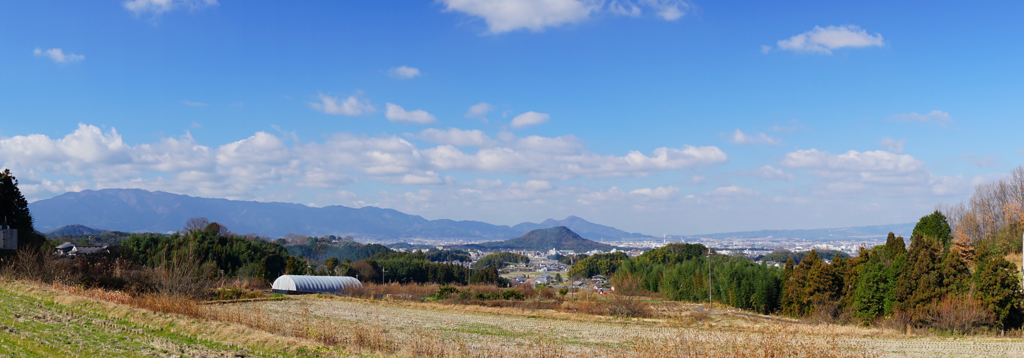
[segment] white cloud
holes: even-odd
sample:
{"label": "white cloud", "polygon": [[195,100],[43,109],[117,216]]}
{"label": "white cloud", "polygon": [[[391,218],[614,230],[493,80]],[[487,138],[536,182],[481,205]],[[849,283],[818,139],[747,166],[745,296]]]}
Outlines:
{"label": "white cloud", "polygon": [[487,24],[489,33],[497,34],[522,29],[539,32],[547,28],[586,21],[594,14],[604,12],[619,15],[638,17],[643,13],[642,8],[650,9],[663,20],[672,21],[684,16],[690,5],[682,0],[641,0],[637,1],[623,0],[604,1],[600,0],[440,0],[446,7],[446,12],[459,12],[472,16],[482,18]]}
{"label": "white cloud", "polygon": [[365,112],[371,112],[375,110],[368,100],[361,100],[351,95],[340,103],[338,102],[338,98],[329,96],[321,93],[319,95],[320,103],[313,102],[309,104],[311,108],[329,114],[355,116],[361,115]]}
{"label": "white cloud", "polygon": [[488,26],[489,32],[496,34],[521,29],[528,29],[535,32],[541,31],[547,27],[557,26],[569,23],[577,23],[588,19],[591,13],[599,9],[599,5],[577,0],[441,0],[446,6],[446,11],[456,11],[483,18]]}
{"label": "white cloud", "polygon": [[919,114],[915,112],[904,114],[899,114],[888,117],[890,121],[910,123],[935,123],[944,128],[948,124],[953,122],[953,120],[947,112],[936,110],[930,112],[925,114]]}
{"label": "white cloud", "polygon": [[[257,132],[250,137],[213,147],[198,144],[190,134],[129,146],[115,129],[104,130],[94,126],[82,124],[60,139],[38,134],[0,138],[0,166],[13,168],[34,198],[71,190],[111,188],[138,188],[194,195],[253,200],[281,197],[262,193],[275,187],[306,188],[335,191],[346,185],[364,180],[395,184],[459,186],[463,189],[482,191],[478,196],[487,200],[538,200],[536,193],[576,197],[594,189],[563,189],[551,181],[585,177],[635,177],[665,171],[724,163],[729,158],[716,147],[656,148],[649,155],[634,151],[624,156],[602,155],[591,152],[574,136],[550,138],[535,136],[523,138],[510,137],[501,146],[479,131],[454,129],[423,131],[423,137],[470,145],[483,144],[491,146],[465,153],[449,143],[424,150],[397,135],[370,137],[338,132],[322,142],[299,143],[285,140],[287,133],[276,134]],[[499,179],[481,179],[462,185],[444,172],[453,170],[477,173],[496,173],[527,177],[527,181],[507,184]],[[665,187],[631,193],[648,200],[668,197],[676,189]],[[419,198],[427,194],[413,193]]]}
{"label": "white cloud", "polygon": [[789,126],[774,125],[771,129],[776,132],[785,132],[790,133],[803,128],[803,127],[796,118],[789,121]]}
{"label": "white cloud", "polygon": [[[903,173],[916,173],[925,170],[924,163],[908,155],[903,155],[882,151],[870,151],[860,152],[851,150],[843,154],[837,155],[815,149],[799,150],[787,154],[780,164],[790,168],[803,168],[831,172],[854,172]],[[864,177],[870,176],[864,173]]]}
{"label": "white cloud", "polygon": [[475,105],[471,106],[467,112],[464,117],[467,118],[477,118],[482,119],[486,123],[487,119],[486,114],[495,108],[493,106],[485,102],[482,102]]}
{"label": "white cloud", "polygon": [[496,142],[480,130],[464,130],[456,128],[451,128],[447,130],[442,130],[430,128],[422,131],[419,135],[423,139],[436,144],[448,144],[458,146],[463,146],[486,147],[496,145]]}
{"label": "white cloud", "polygon": [[483,189],[491,189],[500,187],[504,185],[503,181],[499,179],[490,180],[477,178],[479,179],[475,179],[476,187]]}
{"label": "white cloud", "polygon": [[919,193],[935,180],[923,162],[907,154],[899,154],[883,151],[870,151],[860,152],[852,150],[842,154],[833,154],[815,149],[799,150],[789,153],[779,162],[782,166],[795,169],[799,168],[806,169],[809,173],[820,177],[824,182],[825,191],[836,193],[850,193],[870,189],[874,189],[888,195],[905,195]]}
{"label": "white cloud", "polygon": [[747,188],[743,188],[736,185],[730,185],[717,188],[714,190],[703,194],[712,197],[728,198],[729,197],[749,197],[760,196],[760,193],[752,189]]}
{"label": "white cloud", "polygon": [[959,196],[966,195],[972,192],[976,186],[980,184],[994,182],[1004,178],[1005,174],[993,174],[985,176],[976,176],[972,178],[967,178],[962,175],[950,176],[933,176],[929,182],[932,194],[944,196]]}
{"label": "white cloud", "polygon": [[443,181],[438,174],[432,171],[426,171],[426,172],[414,174],[407,174],[401,177],[401,179],[398,183],[402,184],[411,185],[418,185],[439,184],[443,183]]}
{"label": "white cloud", "polygon": [[898,153],[902,153],[904,150],[904,146],[906,141],[905,139],[895,140],[889,137],[884,137],[881,141],[879,145],[887,150],[891,152]]}
{"label": "white cloud", "polygon": [[57,63],[67,63],[79,61],[86,59],[84,56],[68,52],[70,53],[65,54],[61,48],[52,48],[47,50],[43,50],[39,48],[33,49],[33,54],[37,56],[44,56],[49,58]]}
{"label": "white cloud", "polygon": [[736,129],[729,138],[730,142],[737,144],[754,144],[777,145],[781,145],[781,141],[769,136],[764,133],[760,133],[755,136],[748,135],[744,133],[739,129]]}
{"label": "white cloud", "polygon": [[421,75],[420,70],[416,68],[404,66],[393,68],[388,71],[392,77],[403,79],[410,79]]}
{"label": "white cloud", "polygon": [[997,162],[1002,159],[1000,155],[977,155],[972,152],[961,154],[961,157],[974,164],[981,168],[997,168]]}
{"label": "white cloud", "polygon": [[647,188],[637,189],[630,192],[630,194],[643,196],[647,197],[651,199],[662,200],[673,198],[678,195],[680,190],[676,187],[669,186],[667,187]]}
{"label": "white cloud", "polygon": [[650,6],[661,19],[668,21],[673,21],[678,19],[685,15],[685,11],[689,8],[688,4],[684,2],[676,0],[647,0],[641,2],[646,5]]}
{"label": "white cloud", "polygon": [[475,154],[465,153],[450,145],[444,145],[434,148],[423,150],[422,154],[428,159],[433,167],[444,170],[464,170],[482,172],[509,173],[525,174],[533,177],[567,179],[581,176],[592,177],[615,177],[644,176],[660,171],[718,164],[728,160],[728,156],[718,148],[711,146],[703,147],[685,146],[681,149],[663,147],[654,150],[649,156],[635,150],[624,156],[603,156],[588,151],[581,147],[574,137],[542,138],[515,139],[510,147],[499,147],[479,149]]}
{"label": "white cloud", "polygon": [[419,110],[407,111],[400,106],[390,103],[386,103],[385,117],[392,122],[405,122],[421,124],[431,123],[437,120],[434,116],[423,110]]}
{"label": "white cloud", "polygon": [[[877,33],[872,35],[855,25],[845,25],[843,26],[831,26],[824,28],[816,26],[810,31],[777,42],[777,48],[781,50],[790,50],[798,52],[812,52],[832,54],[832,50],[849,47],[856,48],[875,46],[880,47],[886,45],[881,35]],[[767,53],[772,47],[762,47],[762,51]]]}
{"label": "white cloud", "polygon": [[[543,191],[550,190],[554,187],[550,182],[542,180],[530,180],[518,186],[526,190],[533,191]],[[513,183],[513,186],[516,186],[517,183]]]}
{"label": "white cloud", "polygon": [[794,178],[793,174],[786,173],[781,169],[775,168],[770,165],[766,165],[752,171],[751,173],[754,177],[765,180],[776,179],[787,180],[793,180]]}
{"label": "white cloud", "polygon": [[538,125],[544,123],[550,119],[550,115],[548,114],[530,111],[514,117],[510,124],[513,128],[523,128]]}
{"label": "white cloud", "polygon": [[214,6],[218,5],[218,0],[129,0],[122,3],[125,9],[130,11],[137,16],[148,13],[154,16],[158,16],[164,13],[180,8],[187,8],[192,11]]}
{"label": "white cloud", "polygon": [[184,100],[180,102],[184,105],[195,107],[204,107],[209,105],[206,103],[200,102],[196,102]]}

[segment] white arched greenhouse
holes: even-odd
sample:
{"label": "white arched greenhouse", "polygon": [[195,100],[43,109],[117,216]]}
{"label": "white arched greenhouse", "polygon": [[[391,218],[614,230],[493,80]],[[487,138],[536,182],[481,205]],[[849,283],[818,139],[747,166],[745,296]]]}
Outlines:
{"label": "white arched greenhouse", "polygon": [[272,289],[274,293],[294,294],[315,293],[326,293],[343,294],[362,287],[361,283],[355,278],[347,276],[317,276],[295,275],[282,275],[273,282]]}

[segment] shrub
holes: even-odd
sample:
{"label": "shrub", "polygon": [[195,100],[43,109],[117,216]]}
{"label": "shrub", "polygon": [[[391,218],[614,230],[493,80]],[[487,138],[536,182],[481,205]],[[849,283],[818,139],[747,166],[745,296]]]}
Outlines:
{"label": "shrub", "polygon": [[435,296],[436,299],[447,299],[460,294],[460,291],[456,287],[452,286],[441,286]]}
{"label": "shrub", "polygon": [[938,301],[934,301],[922,309],[921,315],[923,320],[930,326],[945,331],[964,334],[979,328],[996,324],[996,316],[985,309],[981,301],[971,298],[967,298],[957,295],[949,295]]}
{"label": "shrub", "polygon": [[212,299],[217,300],[227,300],[248,299],[257,298],[261,296],[258,292],[248,290],[238,287],[221,287],[213,291]]}
{"label": "shrub", "polygon": [[526,297],[523,292],[513,289],[508,289],[503,291],[500,298],[507,300],[522,300]]}

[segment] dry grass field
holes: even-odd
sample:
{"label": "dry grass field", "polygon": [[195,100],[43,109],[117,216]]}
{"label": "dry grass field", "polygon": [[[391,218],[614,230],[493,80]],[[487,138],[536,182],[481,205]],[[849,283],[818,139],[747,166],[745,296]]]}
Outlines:
{"label": "dry grass field", "polygon": [[129,297],[120,292],[93,290],[83,291],[68,287],[9,281],[0,278],[0,357],[311,357],[347,355],[341,347],[328,349],[311,340],[270,334],[241,325],[192,318],[139,309],[127,304]]}
{"label": "dry grass field", "polygon": [[198,304],[157,297],[135,298],[115,292],[7,281],[0,284],[0,356],[164,356],[217,357],[282,356],[338,357],[357,356],[443,357],[793,357],[978,356],[995,357],[1024,356],[1024,341],[1019,338],[908,336],[904,332],[801,322],[787,319],[732,312],[723,307],[708,307],[672,302],[653,303],[657,319],[616,318],[561,310],[529,308],[529,300],[518,307],[493,307],[447,303],[338,297],[322,295],[294,296],[284,300]]}
{"label": "dry grass field", "polygon": [[400,356],[575,357],[673,357],[678,356],[769,357],[973,356],[1024,356],[1024,339],[907,337],[901,332],[832,325],[814,325],[780,319],[769,320],[725,313],[715,314],[687,309],[676,309],[687,312],[674,319],[620,319],[542,310],[516,309],[414,302],[304,296],[289,301],[245,303],[221,306],[219,310],[237,315],[258,315],[280,327],[303,326],[319,327],[322,332],[334,330],[343,335],[353,329],[372,332],[390,343],[376,347]]}

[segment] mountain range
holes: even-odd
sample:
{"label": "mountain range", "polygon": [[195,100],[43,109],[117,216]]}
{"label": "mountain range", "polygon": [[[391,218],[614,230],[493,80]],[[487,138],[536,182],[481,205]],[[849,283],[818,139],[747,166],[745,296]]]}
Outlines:
{"label": "mountain range", "polygon": [[916,223],[906,223],[904,224],[895,224],[853,227],[813,229],[775,230],[765,230],[694,235],[676,235],[667,237],[671,239],[682,239],[688,241],[703,239],[740,239],[763,238],[771,237],[775,239],[784,239],[788,238],[808,240],[827,241],[845,241],[861,239],[872,239],[885,238],[889,232],[909,238]]}
{"label": "mountain range", "polygon": [[493,241],[518,237],[533,230],[558,226],[565,226],[584,238],[597,241],[618,240],[624,238],[642,239],[651,237],[589,222],[573,215],[563,220],[548,219],[540,223],[525,222],[514,226],[496,225],[477,221],[429,220],[417,215],[409,215],[396,210],[373,207],[354,208],[342,206],[312,207],[299,204],[272,202],[260,202],[205,198],[136,189],[105,189],[63,193],[55,197],[34,202],[29,205],[37,230],[47,231],[71,224],[128,232],[173,232],[181,229],[188,218],[203,217],[226,226],[232,231],[244,234],[253,233],[277,238],[292,233],[313,236],[352,236],[359,239],[389,242],[412,239],[441,239],[465,241]]}

